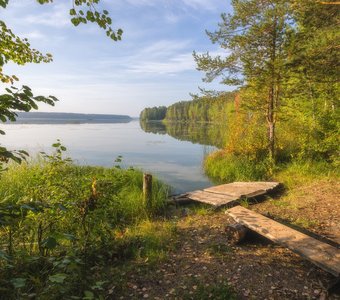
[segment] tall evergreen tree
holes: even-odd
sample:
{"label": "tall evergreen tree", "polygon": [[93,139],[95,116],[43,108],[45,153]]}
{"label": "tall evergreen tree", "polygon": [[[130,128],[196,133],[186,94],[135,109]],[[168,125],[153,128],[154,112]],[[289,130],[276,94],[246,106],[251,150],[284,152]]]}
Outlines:
{"label": "tall evergreen tree", "polygon": [[219,28],[214,32],[206,32],[213,43],[218,43],[225,52],[225,56],[211,56],[208,52],[204,54],[193,53],[198,69],[206,73],[205,81],[211,81],[217,78],[222,78],[221,83],[246,88],[253,91],[256,95],[249,104],[252,109],[262,111],[266,119],[267,126],[268,154],[272,161],[275,157],[275,128],[277,120],[277,113],[280,106],[281,94],[281,87],[286,71],[285,65],[287,54],[285,46],[292,27],[289,1],[281,0],[232,0],[233,12],[230,14],[222,14],[222,22],[218,24]]}

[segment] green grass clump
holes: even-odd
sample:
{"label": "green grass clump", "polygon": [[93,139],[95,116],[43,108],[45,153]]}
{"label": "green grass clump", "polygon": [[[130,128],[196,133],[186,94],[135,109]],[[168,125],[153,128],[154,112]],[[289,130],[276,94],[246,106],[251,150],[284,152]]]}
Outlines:
{"label": "green grass clump", "polygon": [[224,151],[218,151],[213,153],[207,157],[204,163],[204,169],[206,174],[216,182],[248,181],[253,180],[263,180],[269,177],[269,166],[266,161],[262,161],[258,162],[254,160],[251,160],[244,156],[237,156],[227,153]]}
{"label": "green grass clump", "polygon": [[241,155],[237,156],[221,150],[207,156],[204,163],[204,169],[207,176],[208,176],[217,183],[237,181],[251,181],[268,180],[272,178],[283,183],[288,188],[314,181],[314,180],[323,179],[339,178],[339,168],[324,160],[293,160],[287,163],[278,163],[271,167],[271,164],[266,160],[253,160]]}
{"label": "green grass clump", "polygon": [[147,220],[128,228],[122,232],[117,232],[116,247],[117,254],[122,256],[124,258],[128,257],[137,260],[137,262],[146,262],[149,264],[154,264],[166,258],[169,251],[173,249],[174,245],[171,241],[173,241],[176,235],[176,228],[174,224],[170,222],[152,221]]}
{"label": "green grass clump", "polygon": [[[149,201],[144,201],[142,192],[143,182],[143,172],[133,169],[108,168],[74,165],[71,160],[61,158],[62,150],[60,146],[54,155],[44,155],[43,159],[19,165],[10,165],[8,170],[1,174],[0,189],[0,293],[7,299],[38,297],[40,299],[60,299],[71,295],[79,299],[91,295],[95,298],[101,298],[104,284],[100,272],[90,271],[105,268],[108,262],[122,261],[132,258],[141,258],[156,261],[166,256],[168,244],[174,231],[169,224],[157,225],[148,220],[163,214],[169,188],[154,178],[152,193]],[[122,233],[123,239],[118,235]]]}
{"label": "green grass clump", "polygon": [[340,174],[339,168],[337,168],[331,164],[325,161],[321,161],[309,160],[304,161],[296,160],[298,161],[293,161],[287,164],[281,165],[277,168],[277,171],[275,175],[275,179],[283,183],[287,189],[292,188],[300,185],[304,185],[313,182],[317,180],[322,180],[326,179],[339,178]]}

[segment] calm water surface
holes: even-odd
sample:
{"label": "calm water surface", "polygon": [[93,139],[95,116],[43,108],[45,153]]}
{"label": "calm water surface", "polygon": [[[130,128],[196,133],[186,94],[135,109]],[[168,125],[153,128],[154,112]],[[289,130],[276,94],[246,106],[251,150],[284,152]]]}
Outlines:
{"label": "calm water surface", "polygon": [[[68,148],[67,154],[79,164],[85,164],[109,167],[115,165],[114,161],[119,155],[123,156],[122,167],[134,166],[155,175],[173,187],[176,193],[207,187],[212,184],[204,174],[202,168],[202,162],[205,155],[217,148],[212,146],[204,145],[204,141],[199,143],[191,143],[191,138],[184,133],[179,135],[180,140],[168,135],[163,128],[146,132],[141,127],[138,120],[129,123],[111,124],[49,124],[45,125],[25,124],[6,124],[1,127],[6,131],[6,135],[1,137],[1,144],[11,149],[26,149],[32,154],[42,151],[52,152],[50,145],[58,139]],[[196,132],[202,130],[198,126]]]}

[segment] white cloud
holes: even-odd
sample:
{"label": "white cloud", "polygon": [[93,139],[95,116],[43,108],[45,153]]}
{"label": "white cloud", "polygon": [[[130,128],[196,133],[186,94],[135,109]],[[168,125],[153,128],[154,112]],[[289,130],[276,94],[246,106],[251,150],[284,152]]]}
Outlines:
{"label": "white cloud", "polygon": [[39,25],[44,25],[57,28],[64,27],[68,25],[70,25],[69,10],[69,6],[64,4],[53,4],[51,8],[50,7],[51,11],[43,13],[38,14],[31,14],[23,18],[23,22],[30,24]]}
{"label": "white cloud", "polygon": [[161,1],[153,0],[127,0],[125,1],[132,5],[139,6],[154,6],[158,3],[157,2],[159,3]]}
{"label": "white cloud", "polygon": [[115,57],[114,59],[108,58],[94,62],[95,68],[106,69],[110,67],[113,67],[121,72],[133,73],[164,74],[173,74],[195,69],[195,65],[193,60],[190,40],[161,40],[145,46],[129,54],[126,54],[120,58]]}
{"label": "white cloud", "polygon": [[177,14],[171,13],[167,13],[166,15],[165,13],[164,19],[168,22],[166,23],[174,24],[180,21],[181,20],[181,16],[180,16]]}
{"label": "white cloud", "polygon": [[156,61],[148,60],[133,65],[129,68],[131,72],[142,73],[165,74],[173,74],[182,72],[187,71],[191,71],[195,69],[195,64],[191,53],[187,53],[185,54],[180,54],[175,56],[171,58],[166,61]]}
{"label": "white cloud", "polygon": [[212,10],[216,10],[217,8],[216,1],[210,0],[211,1],[203,0],[182,0],[182,1],[185,5],[190,7],[194,9],[201,9]]}
{"label": "white cloud", "polygon": [[[165,7],[171,9],[183,9],[187,8],[196,9],[202,9],[213,10],[217,9],[220,4],[220,0],[175,0],[177,1],[171,0],[123,0],[125,1],[120,1],[120,4],[125,4],[126,6],[126,2],[130,5],[138,7],[144,6],[155,7]],[[110,0],[108,0],[104,1],[108,4],[110,3]]]}
{"label": "white cloud", "polygon": [[19,34],[19,36],[26,38],[30,40],[42,40],[47,38],[46,35],[45,35],[39,31],[37,30],[36,30],[26,33]]}
{"label": "white cloud", "polygon": [[146,47],[139,52],[139,55],[160,56],[165,57],[163,56],[171,55],[186,48],[190,45],[190,41],[188,40],[160,40]]}

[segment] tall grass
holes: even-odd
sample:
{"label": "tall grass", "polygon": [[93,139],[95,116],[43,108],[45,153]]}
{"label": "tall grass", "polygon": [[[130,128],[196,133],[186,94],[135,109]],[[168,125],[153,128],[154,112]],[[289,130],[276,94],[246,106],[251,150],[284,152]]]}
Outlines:
{"label": "tall grass", "polygon": [[266,180],[269,176],[269,164],[265,161],[257,161],[248,159],[246,156],[236,156],[226,152],[222,150],[220,150],[206,157],[204,164],[204,169],[206,174],[213,180],[217,183],[222,182],[242,181],[259,180]]}
{"label": "tall grass", "polygon": [[51,157],[46,160],[40,160],[20,165],[11,165],[7,171],[1,175],[0,192],[0,290],[6,299],[24,298],[30,294],[45,299],[56,299],[68,295],[83,296],[87,294],[100,295],[98,288],[93,282],[100,275],[89,272],[91,268],[115,259],[125,260],[125,253],[132,252],[131,258],[150,256],[155,260],[161,257],[167,250],[167,243],[173,231],[165,225],[152,227],[148,220],[162,213],[165,207],[164,203],[169,191],[169,187],[153,178],[152,196],[149,203],[145,203],[142,192],[143,174],[140,170],[83,166],[79,166],[59,158]]}
{"label": "tall grass", "polygon": [[[75,224],[79,224],[80,219],[84,217],[82,210],[87,209],[86,215],[87,219],[94,219],[100,223],[108,223],[111,227],[131,225],[155,215],[164,208],[164,202],[168,193],[168,187],[157,180],[153,179],[153,191],[150,205],[146,205],[142,196],[143,176],[141,171],[130,169],[125,170],[114,168],[79,166],[72,164],[63,164],[53,167],[49,162],[41,161],[33,163],[18,165],[13,165],[2,175],[0,183],[0,203],[2,209],[13,207],[18,209],[21,225],[32,223],[41,216],[59,218],[62,222],[54,221],[55,230],[60,226],[72,232],[77,231]],[[92,208],[84,207],[91,198],[94,202]],[[21,242],[27,239],[21,237]],[[95,195],[93,190],[95,187]]]}
{"label": "tall grass", "polygon": [[323,160],[300,160],[296,159],[286,163],[277,163],[274,167],[270,168],[270,164],[265,160],[251,160],[244,156],[237,156],[226,152],[222,150],[213,153],[206,157],[204,164],[205,173],[216,182],[248,181],[253,180],[276,180],[282,182],[288,188],[293,188],[298,185],[309,183],[315,180],[333,178],[339,178],[340,173],[339,169],[333,164]]}
{"label": "tall grass", "polygon": [[336,166],[326,161],[306,160],[304,161],[300,160],[296,160],[289,163],[278,166],[275,176],[274,175],[275,179],[283,183],[287,189],[293,188],[300,185],[304,185],[319,180],[332,179],[339,178],[340,174],[340,170]]}

